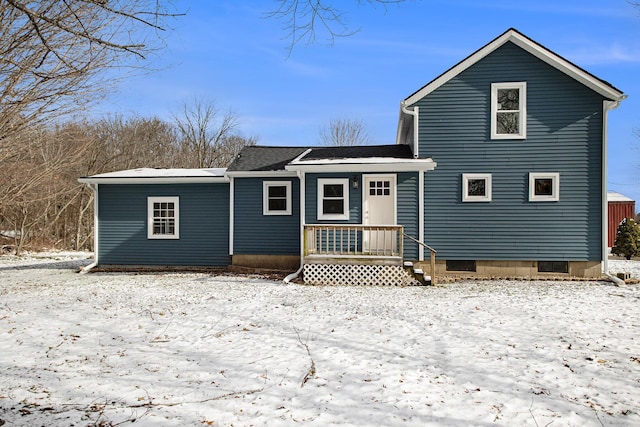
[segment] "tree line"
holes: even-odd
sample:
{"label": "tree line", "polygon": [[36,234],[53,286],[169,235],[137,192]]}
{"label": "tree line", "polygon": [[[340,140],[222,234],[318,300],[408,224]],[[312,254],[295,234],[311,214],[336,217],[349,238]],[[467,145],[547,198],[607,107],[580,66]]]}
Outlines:
{"label": "tree line", "polygon": [[243,136],[238,130],[237,116],[230,112],[223,112],[212,103],[197,101],[183,105],[171,120],[149,117],[116,115],[94,120],[86,119],[65,121],[54,124],[33,124],[3,139],[0,167],[0,245],[4,252],[19,253],[29,247],[51,247],[74,250],[93,250],[93,193],[86,185],[78,183],[78,177],[114,171],[144,167],[157,168],[203,168],[226,167],[244,146],[256,144],[256,138]]}

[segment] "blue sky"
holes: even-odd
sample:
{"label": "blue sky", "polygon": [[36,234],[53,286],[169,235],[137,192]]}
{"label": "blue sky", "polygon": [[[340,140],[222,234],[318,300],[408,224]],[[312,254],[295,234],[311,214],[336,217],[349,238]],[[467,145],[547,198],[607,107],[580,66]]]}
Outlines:
{"label": "blue sky", "polygon": [[180,104],[197,98],[212,101],[224,111],[231,110],[240,118],[240,131],[247,136],[255,136],[262,145],[309,145],[318,143],[319,130],[333,118],[358,119],[364,123],[375,144],[394,144],[400,101],[512,26],[560,55],[622,90],[629,97],[609,117],[609,188],[636,199],[640,211],[640,140],[634,136],[634,129],[640,129],[640,8],[634,8],[625,0],[539,0],[531,1],[495,0],[409,0],[397,6],[357,6],[357,0],[332,1],[345,10],[345,21],[359,32],[349,37],[337,39],[332,46],[321,32],[317,44],[308,46],[300,43],[288,56],[288,40],[281,21],[266,18],[266,13],[277,4],[270,0],[196,1],[176,0],[175,7],[187,14],[173,22],[173,31],[166,37],[167,49],[151,60],[158,71],[126,80],[109,100],[101,106],[99,113],[154,115],[168,119]]}

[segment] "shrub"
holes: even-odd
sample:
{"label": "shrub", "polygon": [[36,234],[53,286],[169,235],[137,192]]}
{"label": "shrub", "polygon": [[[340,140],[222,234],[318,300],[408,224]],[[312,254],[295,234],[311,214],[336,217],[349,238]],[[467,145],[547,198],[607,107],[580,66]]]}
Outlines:
{"label": "shrub", "polygon": [[615,242],[611,252],[614,254],[623,256],[628,260],[635,256],[640,255],[640,228],[637,222],[631,218],[627,217],[620,224],[617,230]]}

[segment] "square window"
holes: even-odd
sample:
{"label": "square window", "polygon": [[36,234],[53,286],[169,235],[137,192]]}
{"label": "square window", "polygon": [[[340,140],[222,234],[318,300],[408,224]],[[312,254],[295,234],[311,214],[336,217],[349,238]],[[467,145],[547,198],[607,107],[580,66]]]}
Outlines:
{"label": "square window", "polygon": [[490,202],[492,199],[492,174],[462,174],[462,202]]}
{"label": "square window", "polygon": [[[349,179],[341,179],[318,179],[318,197],[317,220],[349,220]],[[375,189],[370,189],[370,191],[375,191]]]}
{"label": "square window", "polygon": [[515,82],[511,83],[493,83],[491,86],[491,139],[522,139],[526,138],[526,82]]}
{"label": "square window", "polygon": [[148,197],[147,227],[148,235],[148,239],[179,239],[179,197]]}
{"label": "square window", "polygon": [[291,215],[292,204],[291,187],[291,181],[263,181],[263,215]]}
{"label": "square window", "polygon": [[529,174],[529,201],[559,201],[559,173],[541,173],[533,172]]}

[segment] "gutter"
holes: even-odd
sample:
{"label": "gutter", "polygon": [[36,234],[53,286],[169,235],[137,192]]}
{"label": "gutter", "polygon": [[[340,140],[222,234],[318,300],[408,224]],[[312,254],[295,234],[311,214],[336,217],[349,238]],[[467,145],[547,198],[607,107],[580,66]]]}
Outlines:
{"label": "gutter", "polygon": [[401,104],[401,109],[403,113],[413,116],[413,127],[414,125],[413,134],[413,152],[414,158],[419,158],[418,133],[418,123],[419,107],[415,106],[411,109],[407,108],[404,100]]}
{"label": "gutter", "polygon": [[85,274],[98,265],[98,183],[87,183],[88,187],[93,191],[94,199],[94,261],[80,270],[80,274]]}
{"label": "gutter", "polygon": [[602,163],[602,196],[601,194],[602,206],[601,208],[602,212],[602,246],[601,250],[602,254],[602,274],[617,286],[624,285],[624,281],[610,274],[608,263],[608,212],[607,189],[608,165],[608,112],[615,109],[619,106],[620,102],[628,97],[624,95],[613,101],[603,100],[603,110]]}

